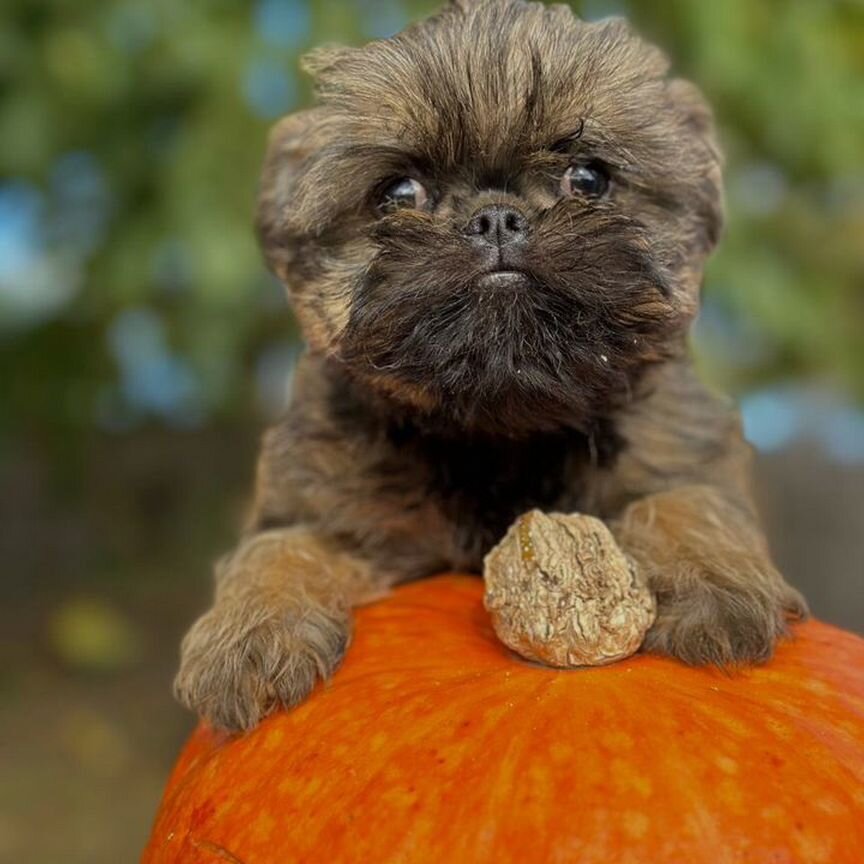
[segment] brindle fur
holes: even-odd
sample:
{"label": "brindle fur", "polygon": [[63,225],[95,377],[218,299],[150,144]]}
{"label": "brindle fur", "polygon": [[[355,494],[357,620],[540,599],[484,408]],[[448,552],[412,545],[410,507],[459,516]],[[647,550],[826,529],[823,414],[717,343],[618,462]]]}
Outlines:
{"label": "brindle fur", "polygon": [[[390,40],[317,52],[307,63],[319,83],[319,105],[281,121],[272,134],[262,182],[257,226],[268,263],[287,287],[308,343],[286,417],[265,436],[252,515],[242,544],[219,567],[215,605],[185,637],[176,688],[180,699],[221,728],[248,729],[275,706],[295,704],[336,667],[350,638],[350,609],[398,583],[449,568],[481,572],[483,557],[520,513],[532,508],[592,514],[605,520],[658,597],[659,615],[645,646],[691,663],[736,664],[767,659],[788,618],[806,614],[805,603],[772,566],[749,492],[749,456],[734,408],[701,386],[691,368],[686,333],[697,309],[703,267],[722,223],[720,164],[710,113],[692,84],[669,78],[661,52],[638,39],[621,20],[582,23],[565,7],[504,0],[457,3]],[[530,223],[530,241],[512,264],[530,275],[531,285],[482,291],[476,282],[489,263],[463,230],[474,211],[490,202],[517,207]],[[600,159],[610,166],[614,187],[606,200],[561,197],[558,180],[574,157]],[[379,215],[373,203],[388,179],[405,175],[421,180],[434,197],[434,209]]]}

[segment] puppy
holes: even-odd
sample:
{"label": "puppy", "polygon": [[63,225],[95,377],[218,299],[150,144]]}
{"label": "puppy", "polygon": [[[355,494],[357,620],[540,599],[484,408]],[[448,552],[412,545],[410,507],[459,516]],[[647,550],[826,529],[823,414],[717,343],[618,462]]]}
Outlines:
{"label": "puppy", "polygon": [[706,259],[718,240],[722,219],[721,164],[709,110],[692,84],[667,77],[667,59],[618,20],[583,23],[566,6],[503,0],[457,2],[389,40],[317,52],[306,61],[318,84],[318,106],[288,117],[273,130],[259,195],[258,228],[267,263],[286,286],[309,347],[299,364],[288,414],[264,437],[252,515],[240,545],[217,566],[216,602],[185,637],[176,688],[179,699],[218,728],[247,730],[275,707],[295,705],[338,666],[351,636],[351,609],[399,582],[447,570],[482,572],[484,555],[528,509],[588,513],[603,519],[656,596],[659,615],[643,647],[695,665],[762,662],[806,604],[773,567],[751,498],[748,449],[735,410],[699,384],[686,346]]}

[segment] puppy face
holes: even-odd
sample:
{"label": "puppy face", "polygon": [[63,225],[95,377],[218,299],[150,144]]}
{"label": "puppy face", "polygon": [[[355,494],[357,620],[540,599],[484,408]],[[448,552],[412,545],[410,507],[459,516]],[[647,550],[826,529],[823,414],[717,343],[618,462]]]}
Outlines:
{"label": "puppy face", "polygon": [[329,49],[308,59],[319,86],[319,106],[286,119],[273,132],[264,173],[257,224],[268,261],[289,290],[311,350],[334,357],[352,376],[388,399],[459,427],[513,436],[565,426],[587,428],[631,397],[644,369],[680,351],[687,325],[695,313],[702,266],[718,235],[721,219],[719,161],[707,108],[690,84],[667,79],[664,56],[635,37],[620,19],[591,24],[578,21],[566,7],[502,0],[456,4],[393,38],[355,49]]}

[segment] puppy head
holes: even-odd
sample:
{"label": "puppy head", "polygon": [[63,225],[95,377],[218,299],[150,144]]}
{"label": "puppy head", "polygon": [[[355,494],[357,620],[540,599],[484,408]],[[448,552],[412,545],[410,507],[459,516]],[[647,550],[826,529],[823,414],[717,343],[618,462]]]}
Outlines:
{"label": "puppy head", "polygon": [[667,63],[661,52],[639,40],[620,19],[585,24],[564,7],[508,0],[462,1],[393,37],[358,49],[338,48],[317,52],[306,63],[318,82],[319,106],[284,119],[272,132],[259,201],[258,228],[269,265],[287,286],[311,350],[335,358],[357,380],[397,403],[463,428],[513,435],[568,426],[585,429],[629,398],[643,371],[680,350],[684,333],[696,310],[702,264],[717,239],[721,221],[720,172],[710,113],[691,84],[666,78]]}

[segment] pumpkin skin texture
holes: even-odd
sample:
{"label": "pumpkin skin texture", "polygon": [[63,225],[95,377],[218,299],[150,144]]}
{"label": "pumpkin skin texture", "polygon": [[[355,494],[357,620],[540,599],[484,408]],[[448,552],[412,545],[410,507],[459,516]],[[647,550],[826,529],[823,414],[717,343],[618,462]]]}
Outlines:
{"label": "pumpkin skin texture", "polygon": [[497,641],[482,603],[483,585],[477,578],[446,576],[404,586],[382,601],[358,610],[354,640],[342,669],[298,708],[275,714],[246,736],[230,737],[200,726],[190,739],[171,776],[143,862],[147,864],[351,864],[463,864],[543,862],[547,864],[762,864],[860,864],[864,859],[864,640],[819,622],[801,624],[768,665],[729,674],[713,669],[693,669],[666,658],[638,655],[606,667],[563,671],[523,663]]}

